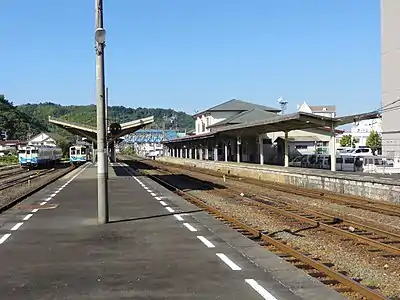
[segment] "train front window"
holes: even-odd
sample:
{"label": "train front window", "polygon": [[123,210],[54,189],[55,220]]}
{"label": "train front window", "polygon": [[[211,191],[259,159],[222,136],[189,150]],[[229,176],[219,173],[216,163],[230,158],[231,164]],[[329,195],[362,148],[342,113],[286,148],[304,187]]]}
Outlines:
{"label": "train front window", "polygon": [[18,153],[21,154],[25,154],[25,150],[19,150]]}
{"label": "train front window", "polygon": [[80,149],[77,149],[76,152],[77,155],[81,154],[80,153]]}
{"label": "train front window", "polygon": [[75,149],[71,149],[71,155],[75,155]]}
{"label": "train front window", "polygon": [[30,154],[31,151],[30,150],[26,150],[26,154]]}
{"label": "train front window", "polygon": [[38,152],[38,150],[32,150],[31,153],[33,154],[37,154]]}
{"label": "train front window", "polygon": [[81,149],[81,154],[86,154],[86,149],[84,148]]}

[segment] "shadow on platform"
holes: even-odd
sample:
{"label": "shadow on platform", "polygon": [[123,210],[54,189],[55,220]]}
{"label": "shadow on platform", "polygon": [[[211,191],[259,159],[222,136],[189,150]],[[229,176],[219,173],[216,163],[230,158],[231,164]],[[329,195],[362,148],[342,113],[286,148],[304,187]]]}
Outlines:
{"label": "shadow on platform", "polygon": [[152,177],[157,180],[157,179],[163,182],[166,182],[182,190],[203,190],[226,189],[226,187],[222,185],[212,182],[199,179],[183,174],[168,174],[166,175],[153,175]]}
{"label": "shadow on platform", "polygon": [[177,212],[171,213],[160,214],[147,216],[139,217],[127,218],[123,219],[113,220],[109,221],[110,224],[115,223],[128,222],[153,219],[159,218],[172,216],[178,214],[191,214],[199,212],[203,212],[203,210],[201,209],[196,209],[198,210],[182,211],[178,213]]}

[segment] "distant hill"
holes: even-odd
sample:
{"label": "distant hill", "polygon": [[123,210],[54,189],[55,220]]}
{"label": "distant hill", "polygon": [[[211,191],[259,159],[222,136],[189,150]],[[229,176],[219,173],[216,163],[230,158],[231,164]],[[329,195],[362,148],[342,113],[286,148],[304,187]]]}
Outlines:
{"label": "distant hill", "polygon": [[[47,103],[21,105],[17,107],[20,112],[37,120],[42,124],[50,131],[56,132],[65,136],[66,134],[64,130],[56,128],[48,123],[48,116],[84,125],[96,126],[96,105],[76,106],[64,106],[57,104],[46,102]],[[112,121],[120,122],[121,123],[153,115],[156,121],[148,127],[154,129],[163,127],[164,119],[165,117],[167,120],[166,129],[190,130],[194,128],[194,121],[191,116],[183,112],[178,112],[172,109],[150,108],[142,108],[140,107],[135,109],[122,106],[109,107],[109,113],[108,118]],[[175,118],[175,122],[171,122],[169,121]]]}
{"label": "distant hill", "polygon": [[6,131],[9,139],[19,139],[23,140],[26,139],[29,133],[33,135],[37,134],[43,131],[47,131],[47,126],[42,122],[41,122],[30,115],[20,110],[16,107],[11,102],[6,99],[4,95],[0,95],[0,131]]}

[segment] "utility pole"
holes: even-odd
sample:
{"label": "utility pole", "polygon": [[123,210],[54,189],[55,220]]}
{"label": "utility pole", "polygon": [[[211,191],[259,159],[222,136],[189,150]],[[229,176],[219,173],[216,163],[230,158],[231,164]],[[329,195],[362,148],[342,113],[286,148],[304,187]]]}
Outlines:
{"label": "utility pole", "polygon": [[105,114],[106,138],[106,161],[108,162],[109,149],[108,136],[108,132],[110,121],[109,123],[108,114],[108,87],[106,87],[105,90]]}
{"label": "utility pole", "polygon": [[98,223],[103,224],[107,223],[109,219],[108,204],[108,166],[106,148],[107,139],[106,134],[105,84],[104,63],[104,53],[106,32],[103,26],[103,0],[95,0],[96,22],[95,40],[96,42],[96,80],[97,102],[97,155],[98,159],[97,170],[98,192]]}

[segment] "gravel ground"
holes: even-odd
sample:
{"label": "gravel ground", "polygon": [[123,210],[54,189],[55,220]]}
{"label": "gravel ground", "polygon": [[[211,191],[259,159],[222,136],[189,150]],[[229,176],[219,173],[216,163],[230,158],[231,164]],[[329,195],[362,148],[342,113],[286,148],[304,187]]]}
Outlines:
{"label": "gravel ground", "polygon": [[[183,186],[182,178],[177,177],[173,182],[183,188],[191,190],[190,193],[202,199],[211,205],[247,224],[270,233],[274,232],[293,246],[297,246],[313,255],[313,257],[333,263],[338,270],[345,270],[352,278],[361,278],[363,284],[376,287],[387,296],[392,297],[400,296],[400,258],[385,258],[371,253],[353,241],[345,241],[336,235],[313,229],[305,230],[298,233],[302,235],[300,237],[287,232],[298,230],[309,226],[272,213],[254,202],[236,198],[234,199],[224,196],[217,195],[217,190],[211,191],[206,191],[197,189],[186,181]],[[296,196],[289,200],[313,207],[317,210],[321,210],[322,202],[327,206],[326,201]],[[237,183],[236,181],[232,183],[236,188],[241,187],[254,193],[259,192],[260,187],[253,186],[249,187],[249,184],[243,183]],[[373,215],[376,213],[360,210],[364,213],[362,217],[365,218],[365,213]],[[386,222],[386,216],[382,216],[379,222]],[[213,183],[221,183],[214,177]],[[269,192],[269,197],[278,197]],[[281,199],[288,200],[286,194],[283,198],[281,194]],[[186,173],[186,171],[179,169],[180,173]],[[354,209],[343,207],[350,210]],[[346,215],[350,212],[345,211]]]}
{"label": "gravel ground", "polygon": [[47,183],[49,181],[57,177],[61,174],[67,172],[67,168],[60,168],[51,173],[35,179],[33,179],[29,185],[26,183],[17,185],[11,188],[9,188],[0,192],[0,207],[4,206],[11,202],[15,199],[22,196],[32,190]]}
{"label": "gravel ground", "polygon": [[352,241],[344,241],[336,235],[314,229],[301,231],[294,235],[286,231],[291,232],[310,227],[310,226],[299,223],[267,211],[261,207],[245,200],[238,200],[214,195],[212,191],[206,191],[192,190],[190,193],[202,199],[211,205],[249,225],[280,237],[289,242],[290,246],[298,246],[303,250],[310,253],[315,258],[334,263],[337,270],[345,270],[352,278],[362,278],[361,283],[379,288],[381,292],[391,297],[400,296],[400,259],[396,258],[384,258],[376,255],[372,255]]}
{"label": "gravel ground", "polygon": [[[211,175],[200,174],[200,176],[210,176],[210,180],[219,184],[223,184],[228,187],[233,187],[236,189],[243,189],[244,193],[248,192],[249,193],[263,195],[275,199],[293,203],[313,209],[317,211],[324,212],[335,216],[340,217],[374,227],[393,232],[398,234],[400,231],[400,217],[384,215],[379,213],[361,209],[348,207],[344,205],[333,203],[325,199],[318,199],[302,196],[295,195],[288,193],[278,191],[252,184],[241,182],[237,180],[227,179],[225,183],[223,182],[222,177]],[[178,172],[194,172],[172,166],[171,168]]]}
{"label": "gravel ground", "polygon": [[2,172],[1,175],[7,175],[6,177],[0,178],[0,184],[7,182],[8,182],[11,180],[16,180],[20,178],[22,178],[28,175],[32,175],[36,174],[36,171],[32,170],[21,170],[18,172],[17,172],[14,170],[8,170],[10,171]]}

